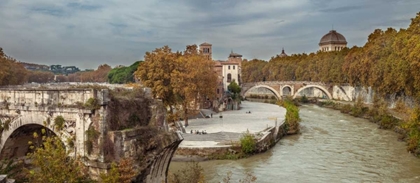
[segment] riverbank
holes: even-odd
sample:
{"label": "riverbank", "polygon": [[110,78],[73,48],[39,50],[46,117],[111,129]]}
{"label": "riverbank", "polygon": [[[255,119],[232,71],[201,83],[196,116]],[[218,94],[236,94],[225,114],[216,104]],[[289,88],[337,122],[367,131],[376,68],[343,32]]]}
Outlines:
{"label": "riverbank", "polygon": [[[324,100],[320,100],[315,102],[316,105],[340,111],[341,113],[348,114],[354,117],[366,119],[371,122],[377,124],[380,129],[390,130],[398,134],[398,140],[406,142],[407,145],[406,150],[410,153],[417,157],[420,157],[419,133],[419,129],[416,124],[418,119],[410,119],[405,109],[398,109],[399,112],[389,109],[386,103],[379,101],[377,101],[372,104],[365,104],[360,101],[350,103],[346,102],[345,103],[338,101]],[[401,113],[402,110],[406,113]],[[414,115],[418,115],[419,110],[418,112]]]}
{"label": "riverbank", "polygon": [[[193,119],[189,120],[189,125],[186,129],[187,133],[183,134],[184,140],[179,146],[172,160],[175,161],[187,161],[192,160],[197,161],[201,161],[213,159],[237,159],[245,156],[241,153],[240,139],[243,135],[248,132],[255,135],[256,141],[257,152],[262,152],[273,146],[284,134],[284,122],[286,109],[277,105],[273,104],[258,103],[243,101],[240,110],[230,111],[226,111],[219,113],[213,113],[212,118],[207,118]],[[196,134],[196,132],[202,132],[204,131],[208,134]],[[212,114],[205,114],[210,116]]]}

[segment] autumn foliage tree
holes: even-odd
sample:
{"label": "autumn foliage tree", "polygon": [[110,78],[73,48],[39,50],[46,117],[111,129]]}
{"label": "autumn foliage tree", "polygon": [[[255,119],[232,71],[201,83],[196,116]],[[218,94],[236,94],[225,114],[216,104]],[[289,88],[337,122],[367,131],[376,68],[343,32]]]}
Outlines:
{"label": "autumn foliage tree", "polygon": [[98,68],[96,70],[92,71],[86,71],[78,72],[71,74],[70,73],[67,77],[67,79],[62,79],[71,82],[106,82],[108,73],[110,72],[112,68],[108,65],[106,64],[105,64],[98,66]]}
{"label": "autumn foliage tree", "polygon": [[8,56],[4,53],[2,48],[0,46],[0,86],[5,85],[16,85],[25,83],[27,79],[27,74],[28,74],[27,70],[23,67],[23,65],[18,62],[13,58],[9,56]]}
{"label": "autumn foliage tree", "polygon": [[166,107],[170,109],[170,113],[172,114],[176,103],[171,76],[171,73],[175,71],[176,65],[176,59],[182,54],[178,53],[173,53],[171,49],[167,45],[161,48],[157,48],[151,52],[146,52],[144,62],[141,67],[139,67],[135,74],[137,78],[139,78],[144,86],[151,88],[152,92],[154,98],[161,99],[163,103]]}
{"label": "autumn foliage tree", "polygon": [[[166,107],[169,108],[169,113],[173,120],[177,119],[182,116],[185,120],[186,125],[188,125],[188,115],[191,109],[195,109],[200,102],[201,101],[214,98],[217,84],[217,76],[213,69],[213,62],[205,58],[197,49],[196,45],[187,46],[187,48],[183,53],[179,52],[172,52],[168,46],[156,49],[152,52],[146,52],[144,63],[138,69],[135,74],[137,78],[139,78],[144,86],[151,88],[154,98],[161,99]],[[182,114],[175,113],[175,111],[182,111]]]}
{"label": "autumn foliage tree", "polygon": [[368,36],[366,44],[362,47],[357,47],[347,48],[340,51],[324,52],[319,51],[315,53],[305,54],[296,54],[286,57],[272,57],[268,62],[254,59],[243,63],[242,73],[244,82],[269,81],[311,81],[331,83],[348,83],[354,86],[359,86],[372,87],[379,94],[383,96],[394,94],[398,96],[410,96],[416,98],[420,102],[420,74],[418,74],[420,67],[420,12],[416,17],[412,19],[410,26],[406,29],[397,30],[390,28],[384,30],[376,29]]}
{"label": "autumn foliage tree", "polygon": [[121,159],[119,163],[115,163],[115,162],[111,164],[111,169],[107,172],[109,173],[104,173],[100,174],[101,182],[106,183],[131,183],[133,178],[137,175],[136,174],[133,163],[133,160],[128,158],[123,158],[125,159]]}
{"label": "autumn foliage tree", "polygon": [[171,73],[174,92],[175,93],[177,102],[181,108],[180,109],[183,113],[182,117],[184,118],[186,127],[188,124],[188,116],[191,110],[197,109],[199,104],[208,99],[208,98],[212,99],[215,95],[216,88],[217,82],[217,76],[214,72],[213,68],[214,66],[212,61],[205,58],[197,49],[197,45],[189,45],[184,52],[176,61],[176,69]]}
{"label": "autumn foliage tree", "polygon": [[58,137],[49,137],[45,136],[45,131],[43,128],[42,134],[38,134],[34,133],[35,140],[41,139],[42,144],[37,145],[30,142],[30,148],[33,149],[33,153],[28,154],[26,158],[30,159],[32,168],[30,169],[26,169],[28,177],[29,182],[44,182],[59,183],[66,182],[71,183],[90,182],[90,180],[86,174],[82,171],[82,167],[79,161],[68,156],[69,154],[64,146]]}
{"label": "autumn foliage tree", "polygon": [[54,82],[54,73],[47,71],[28,71],[28,82],[30,83],[34,82],[39,83],[43,83]]}
{"label": "autumn foliage tree", "polygon": [[[411,20],[411,23],[407,29],[394,30],[392,27],[385,30],[376,29],[368,36],[366,44],[362,47],[357,47],[347,48],[340,51],[309,53],[311,54],[295,54],[288,57],[272,57],[269,62],[255,60],[243,64],[243,74],[244,82],[252,82],[264,80],[281,81],[311,81],[333,83],[348,83],[353,86],[372,87],[376,94],[385,97],[396,96],[400,98],[409,97],[414,99],[414,104],[418,106],[420,99],[420,12],[417,16]],[[415,109],[415,115],[403,127],[406,131],[409,144],[408,150],[420,155],[420,128],[418,128],[418,109]]]}

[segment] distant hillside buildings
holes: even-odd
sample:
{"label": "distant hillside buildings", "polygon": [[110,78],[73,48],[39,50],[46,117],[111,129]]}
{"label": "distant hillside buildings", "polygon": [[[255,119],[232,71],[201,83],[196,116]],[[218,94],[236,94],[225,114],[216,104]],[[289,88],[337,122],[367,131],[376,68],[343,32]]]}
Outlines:
{"label": "distant hillside buildings", "polygon": [[20,62],[27,70],[36,71],[48,71],[52,72],[57,75],[66,75],[78,72],[81,70],[77,67],[75,66],[71,66],[53,65],[50,66],[31,63]]}

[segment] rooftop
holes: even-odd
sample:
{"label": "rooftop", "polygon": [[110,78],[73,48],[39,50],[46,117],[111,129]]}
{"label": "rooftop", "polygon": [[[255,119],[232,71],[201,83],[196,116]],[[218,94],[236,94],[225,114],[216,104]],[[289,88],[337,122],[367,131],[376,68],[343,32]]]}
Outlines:
{"label": "rooftop", "polygon": [[331,31],[323,36],[320,41],[319,46],[330,44],[347,44],[347,42],[344,36],[336,31],[337,30],[331,30]]}

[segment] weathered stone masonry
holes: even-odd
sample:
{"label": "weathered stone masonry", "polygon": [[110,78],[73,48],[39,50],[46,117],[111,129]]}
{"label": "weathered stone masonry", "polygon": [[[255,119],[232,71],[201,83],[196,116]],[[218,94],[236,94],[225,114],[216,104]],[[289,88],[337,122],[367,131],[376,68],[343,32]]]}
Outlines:
{"label": "weathered stone masonry", "polygon": [[[29,136],[34,129],[47,128],[59,137],[66,146],[67,149],[72,151],[72,155],[83,157],[92,177],[96,179],[100,172],[106,171],[112,161],[117,161],[121,158],[127,157],[134,158],[138,172],[135,182],[159,182],[166,181],[167,169],[173,154],[182,140],[182,136],[176,133],[165,132],[164,114],[155,104],[149,108],[154,112],[148,119],[152,118],[148,126],[143,128],[120,131],[109,131],[108,125],[106,121],[110,114],[107,110],[107,106],[110,99],[108,89],[55,88],[37,87],[39,88],[26,88],[22,85],[14,88],[0,88],[0,120],[4,123],[9,120],[11,128],[2,131],[0,149],[1,153],[1,157],[10,157],[21,155],[27,149],[27,142],[18,139],[24,136]],[[91,126],[99,133],[99,137],[95,141],[92,152],[88,154],[86,143],[88,137],[86,132]],[[65,121],[64,126],[62,130],[57,129],[54,125],[54,119],[61,115]],[[97,108],[91,110],[83,107],[90,99],[95,99]],[[73,142],[74,146],[72,147],[68,144],[69,140]],[[109,149],[106,150],[105,143]],[[107,160],[106,156],[112,158]]]}

